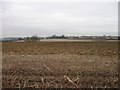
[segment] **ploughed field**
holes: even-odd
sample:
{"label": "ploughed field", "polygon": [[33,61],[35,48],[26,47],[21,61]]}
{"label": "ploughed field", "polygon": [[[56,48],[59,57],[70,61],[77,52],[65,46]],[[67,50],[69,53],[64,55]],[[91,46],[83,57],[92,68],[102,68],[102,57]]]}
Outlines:
{"label": "ploughed field", "polygon": [[110,87],[113,88],[117,88],[118,86],[118,43],[116,42],[3,42],[2,45],[2,55],[3,53],[2,62],[2,80],[3,88],[27,88],[31,87],[38,88],[92,88],[97,87],[106,88]]}

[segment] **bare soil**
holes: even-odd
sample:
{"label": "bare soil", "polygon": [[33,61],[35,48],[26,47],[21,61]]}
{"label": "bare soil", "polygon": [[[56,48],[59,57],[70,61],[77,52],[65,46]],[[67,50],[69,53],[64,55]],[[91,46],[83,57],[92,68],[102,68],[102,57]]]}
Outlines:
{"label": "bare soil", "polygon": [[2,80],[3,88],[24,88],[28,87],[41,88],[87,88],[97,87],[108,88],[106,87],[117,88],[118,86],[118,43],[116,42],[4,42],[2,45],[2,50],[3,54],[2,61]]}

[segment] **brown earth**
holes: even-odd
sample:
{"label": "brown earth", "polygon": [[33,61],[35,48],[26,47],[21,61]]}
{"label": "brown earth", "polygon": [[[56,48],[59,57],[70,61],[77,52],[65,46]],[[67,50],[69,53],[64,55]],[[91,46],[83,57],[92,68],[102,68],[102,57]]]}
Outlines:
{"label": "brown earth", "polygon": [[17,87],[22,88],[28,87],[43,88],[63,88],[67,87],[72,88],[102,87],[102,88],[109,87],[113,88],[114,87],[118,87],[118,43],[116,42],[4,42],[2,45],[2,50],[3,54],[2,61],[3,66],[2,71],[3,69],[2,75],[3,75],[2,79],[4,89],[5,88],[13,88]]}

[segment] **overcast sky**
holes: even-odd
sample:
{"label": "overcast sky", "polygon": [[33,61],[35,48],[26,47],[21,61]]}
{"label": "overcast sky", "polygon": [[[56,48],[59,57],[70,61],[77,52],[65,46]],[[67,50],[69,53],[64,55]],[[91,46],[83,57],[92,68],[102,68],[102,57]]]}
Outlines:
{"label": "overcast sky", "polygon": [[[118,33],[118,4],[117,0],[107,0],[101,1],[103,0],[92,0],[92,2],[88,2],[88,0],[85,0],[85,2],[82,2],[82,0],[78,1],[79,0],[56,0],[58,1],[52,0],[51,1],[45,0],[32,0],[4,0],[1,7],[0,11],[0,13],[2,9],[2,33],[3,37],[7,37],[22,36],[30,36],[35,34],[39,36],[49,36],[54,34],[59,35],[63,35],[61,34],[68,35],[75,35],[79,36],[84,35],[117,35]],[[1,17],[1,13],[0,15]],[[1,25],[1,21],[0,23]]]}

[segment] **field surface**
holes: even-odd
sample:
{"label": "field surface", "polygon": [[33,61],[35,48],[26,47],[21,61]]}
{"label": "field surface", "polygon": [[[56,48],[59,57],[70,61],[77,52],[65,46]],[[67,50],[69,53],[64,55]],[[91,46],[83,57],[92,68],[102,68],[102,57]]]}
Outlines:
{"label": "field surface", "polygon": [[71,88],[84,88],[101,87],[105,88],[109,87],[113,88],[118,87],[118,43],[116,42],[3,42],[2,45],[2,50],[3,54],[2,61],[2,83],[4,88],[24,88],[28,87],[41,88]]}

